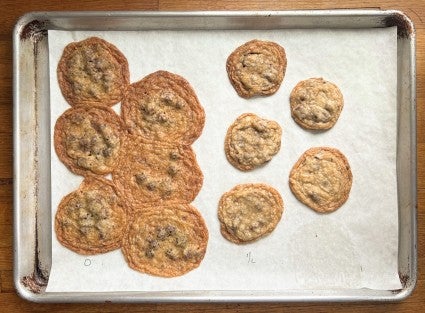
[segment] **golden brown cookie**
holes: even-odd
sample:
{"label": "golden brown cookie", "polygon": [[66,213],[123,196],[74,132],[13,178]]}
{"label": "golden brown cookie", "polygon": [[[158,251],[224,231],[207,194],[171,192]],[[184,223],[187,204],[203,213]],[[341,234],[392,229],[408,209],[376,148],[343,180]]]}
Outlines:
{"label": "golden brown cookie", "polygon": [[300,157],[293,167],[290,173],[289,182],[291,190],[298,200],[319,213],[326,213],[334,211],[343,205],[348,199],[352,184],[352,173],[347,159],[340,151],[334,148],[324,147],[316,147],[308,150]]}
{"label": "golden brown cookie", "polygon": [[276,43],[268,41],[252,40],[239,47],[231,53],[227,60],[226,67],[229,78],[233,86],[239,95],[244,98],[250,98],[254,96],[264,96],[274,94],[279,88],[283,80],[286,71],[287,61],[284,48]]}
{"label": "golden brown cookie", "polygon": [[122,142],[124,131],[123,124],[120,118],[112,109],[104,107],[92,106],[94,107],[77,107],[69,109],[62,114],[56,122],[54,133],[54,144],[56,152],[59,158],[70,170],[76,174],[85,176],[92,174],[104,175],[111,172],[118,160],[119,152]]}
{"label": "golden brown cookie", "polygon": [[273,231],[276,227],[282,216],[284,204],[282,199],[277,190],[265,184],[258,183],[256,184],[244,184],[238,185],[223,195],[220,200],[218,210],[218,217],[220,222],[222,235],[229,241],[239,244],[251,242],[260,239]]}
{"label": "golden brown cookie", "polygon": [[295,86],[290,95],[290,100],[291,114],[296,123],[305,129],[320,130],[325,130],[333,127],[337,121],[344,105],[343,96],[338,87],[334,84],[321,78],[311,78],[300,82]]}
{"label": "golden brown cookie", "polygon": [[129,127],[130,132],[137,134],[148,140],[184,144],[191,144],[200,136],[205,122],[205,113],[193,89],[188,82],[181,76],[165,71],[158,71],[147,76],[138,82],[131,84],[122,103],[122,115],[125,122]]}
{"label": "golden brown cookie", "polygon": [[113,173],[113,179],[117,187],[132,207],[144,206],[149,203],[154,203],[159,204],[165,201],[170,202],[185,202],[189,203],[194,200],[202,187],[203,179],[203,175],[197,163],[195,154],[190,146],[177,145],[173,145],[157,142],[145,142],[140,136],[129,135],[126,140],[123,148],[123,152],[118,165]]}
{"label": "golden brown cookie", "polygon": [[208,241],[208,231],[205,223],[201,215],[193,206],[186,204],[169,204],[150,208],[144,207],[138,211],[130,225],[123,241],[122,251],[127,262],[132,269],[145,273],[157,276],[168,277],[173,277],[182,275],[198,267],[205,255]]}
{"label": "golden brown cookie", "polygon": [[228,160],[233,166],[241,170],[246,171],[256,168],[271,160],[273,156],[277,154],[280,149],[282,130],[278,123],[274,121],[264,119],[252,113],[247,113],[240,115],[229,128],[226,135],[225,142],[225,153]]}
{"label": "golden brown cookie", "polygon": [[129,71],[127,59],[114,45],[102,39],[95,37],[91,37],[82,41],[70,43],[65,47],[57,69],[58,80],[60,88],[64,97],[71,106],[86,105],[94,105],[111,106],[121,101],[125,91],[129,84]]}
{"label": "golden brown cookie", "polygon": [[60,203],[55,218],[55,230],[58,241],[64,246],[73,251],[80,254],[87,255],[103,253],[120,248],[127,221],[126,207],[117,194],[114,185],[110,181],[103,178],[93,177],[87,177],[82,183],[78,189],[64,197]]}

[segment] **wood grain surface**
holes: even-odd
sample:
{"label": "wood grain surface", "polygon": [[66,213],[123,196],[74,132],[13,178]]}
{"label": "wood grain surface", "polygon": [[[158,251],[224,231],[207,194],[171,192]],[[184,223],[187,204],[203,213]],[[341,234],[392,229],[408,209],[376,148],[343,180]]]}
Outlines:
{"label": "wood grain surface", "polygon": [[[423,166],[425,157],[425,111],[424,107],[425,93],[425,0],[388,1],[356,0],[330,1],[325,0],[303,1],[219,0],[210,1],[192,0],[173,1],[169,0],[157,0],[151,1],[143,0],[133,1],[127,0],[113,1],[101,0],[75,1],[63,0],[59,1],[1,0],[0,18],[2,25],[0,32],[0,312],[170,312],[339,312],[417,312],[425,310],[425,207],[425,170]],[[366,8],[397,9],[403,11],[414,21],[417,34],[417,113],[418,193],[418,279],[415,291],[408,299],[399,303],[354,303],[280,304],[276,303],[228,304],[132,304],[37,304],[28,302],[19,298],[14,291],[13,282],[12,211],[13,213],[12,126],[12,30],[18,18],[25,13],[32,11],[119,10],[275,10],[302,9],[324,9],[327,8]]]}

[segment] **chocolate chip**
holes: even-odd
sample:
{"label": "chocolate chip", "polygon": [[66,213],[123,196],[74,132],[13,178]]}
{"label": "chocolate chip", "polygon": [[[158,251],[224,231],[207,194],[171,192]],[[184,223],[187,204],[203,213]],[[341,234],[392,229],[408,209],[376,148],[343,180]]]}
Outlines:
{"label": "chocolate chip", "polygon": [[181,157],[179,157],[179,153],[175,151],[171,151],[173,152],[170,152],[169,156],[171,160],[177,160]]}
{"label": "chocolate chip", "polygon": [[172,177],[174,177],[178,172],[178,167],[172,165],[168,167],[167,173]]}
{"label": "chocolate chip", "polygon": [[146,188],[150,191],[154,191],[156,188],[156,183],[154,182],[150,182],[146,184]]}
{"label": "chocolate chip", "polygon": [[168,258],[172,260],[176,260],[178,256],[176,251],[172,249],[167,249],[165,253],[165,254]]}
{"label": "chocolate chip", "polygon": [[105,157],[110,157],[112,154],[112,150],[111,148],[107,148],[103,150],[102,151],[102,155]]}
{"label": "chocolate chip", "polygon": [[143,184],[146,179],[146,175],[143,173],[138,173],[140,174],[136,174],[135,177],[136,183],[140,185]]}
{"label": "chocolate chip", "polygon": [[146,249],[145,256],[149,258],[153,258],[155,254],[153,250],[151,249],[147,250]]}
{"label": "chocolate chip", "polygon": [[176,230],[176,228],[174,226],[170,225],[168,225],[165,229],[167,233],[168,236],[171,236],[175,234]]}
{"label": "chocolate chip", "polygon": [[153,239],[154,240],[150,240],[148,241],[149,245],[149,248],[152,250],[157,249],[159,246],[159,242],[157,240]]}

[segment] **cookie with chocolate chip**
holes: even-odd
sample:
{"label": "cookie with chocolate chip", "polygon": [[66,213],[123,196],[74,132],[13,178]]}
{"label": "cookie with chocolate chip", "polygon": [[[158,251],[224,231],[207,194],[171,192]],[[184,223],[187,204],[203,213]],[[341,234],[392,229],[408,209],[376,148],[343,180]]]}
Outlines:
{"label": "cookie with chocolate chip", "polygon": [[324,130],[332,128],[337,121],[343,108],[344,103],[342,94],[339,88],[334,84],[321,78],[311,78],[300,82],[295,86],[290,95],[290,101],[291,115],[295,122],[305,129],[320,130]]}
{"label": "cookie with chocolate chip", "polygon": [[129,84],[129,69],[126,57],[120,52],[116,46],[100,38],[95,37],[91,37],[82,41],[70,43],[65,48],[59,62],[57,70],[58,82],[63,95],[66,100],[71,106],[88,105],[94,105],[111,106],[121,101],[125,91]]}
{"label": "cookie with chocolate chip", "polygon": [[258,183],[256,184],[244,184],[238,185],[222,195],[218,208],[218,216],[221,228],[220,228],[222,236],[230,241],[238,244],[247,243],[263,238],[274,230],[281,218],[283,212],[284,206],[282,198],[277,190],[270,186],[265,184]]}
{"label": "cookie with chocolate chip", "polygon": [[275,42],[256,40],[252,40],[240,46],[230,54],[227,60],[226,67],[230,81],[239,96],[246,98],[250,98],[256,96],[265,96],[273,94],[278,90],[283,80],[286,70],[287,63],[286,54],[284,48]]}
{"label": "cookie with chocolate chip", "polygon": [[124,126],[119,116],[110,108],[99,106],[92,106],[90,107],[77,107],[69,109],[62,114],[56,122],[54,132],[54,145],[56,153],[60,160],[67,166],[69,170],[76,174],[85,176],[95,174],[102,175],[111,173],[117,162],[122,142],[124,131]]}
{"label": "cookie with chocolate chip", "polygon": [[279,124],[274,121],[262,118],[252,113],[246,113],[238,117],[229,128],[225,138],[225,153],[228,160],[233,166],[243,171],[248,171],[257,168],[270,161],[280,150],[282,130]]}
{"label": "cookie with chocolate chip", "polygon": [[58,207],[55,217],[55,231],[58,241],[64,246],[77,253],[85,255],[90,255],[103,253],[120,248],[127,221],[126,205],[118,196],[114,185],[110,181],[103,178],[93,177],[86,177],[77,190],[69,194],[62,199]]}
{"label": "cookie with chocolate chip", "polygon": [[353,176],[347,158],[338,150],[334,148],[324,147],[316,147],[308,150],[303,154],[295,164],[290,172],[289,183],[291,190],[297,199],[315,211],[321,213],[333,212],[342,206],[347,200],[349,196],[352,184]]}
{"label": "cookie with chocolate chip", "polygon": [[166,71],[158,71],[147,76],[138,82],[131,84],[122,103],[122,115],[125,122],[128,126],[131,133],[140,135],[147,140],[173,143],[190,144],[194,142],[200,135],[204,126],[205,120],[205,113],[193,89],[187,80],[180,76]]}
{"label": "cookie with chocolate chip", "polygon": [[124,238],[122,250],[125,258],[128,264],[132,269],[155,276],[168,277],[173,277],[182,275],[198,267],[203,259],[206,252],[208,240],[208,231],[205,223],[201,215],[193,206],[186,204],[159,204],[158,206],[152,207],[140,207],[134,219],[129,226]]}
{"label": "cookie with chocolate chip", "polygon": [[125,141],[120,159],[113,173],[113,180],[127,201],[134,207],[145,205],[149,203],[160,203],[165,201],[172,202],[185,202],[190,203],[197,195],[202,187],[203,179],[203,175],[197,163],[195,154],[190,146],[180,145],[173,145],[160,142],[146,142],[140,136],[129,135]]}

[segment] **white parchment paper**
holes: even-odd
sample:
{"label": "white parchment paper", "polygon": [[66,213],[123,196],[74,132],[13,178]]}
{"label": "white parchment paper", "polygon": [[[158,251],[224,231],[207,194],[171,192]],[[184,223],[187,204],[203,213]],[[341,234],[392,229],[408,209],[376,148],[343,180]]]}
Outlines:
{"label": "white parchment paper", "polygon": [[[70,32],[49,31],[51,118],[51,136],[57,119],[69,106],[62,96],[57,83],[56,68],[64,47],[71,42],[93,36],[98,36],[116,45],[128,58],[132,83],[157,70],[167,70],[183,76],[192,84],[206,112],[206,123],[202,135],[193,146],[205,177],[202,190],[193,203],[205,218],[210,235],[207,253],[199,268],[177,278],[158,278],[131,270],[126,264],[120,250],[97,256],[81,256],[61,246],[52,233],[52,266],[47,291],[85,291],[212,290],[260,290],[361,288],[384,289],[396,289],[401,287],[397,272],[398,236],[398,217],[396,179],[396,126],[397,52],[396,27],[364,30],[310,30],[221,31]],[[290,169],[303,152],[311,147],[324,145],[340,149],[348,158],[354,177],[350,196],[345,205],[332,214],[320,215],[298,202],[289,189],[288,180]],[[272,234],[252,244],[236,245],[225,240],[220,234],[217,216],[217,204],[221,195],[235,185],[247,182],[264,182],[276,188],[284,199],[285,209],[282,219]],[[282,85],[275,95],[247,100],[239,97],[229,82],[225,68],[226,58],[236,47],[254,38],[275,41],[285,48],[288,61],[287,71]],[[225,134],[230,125],[241,113],[252,112],[266,118],[276,120],[283,128],[282,146],[280,152],[265,167],[246,173],[236,170],[226,160],[223,147]],[[338,85],[344,95],[345,105],[337,123],[330,131],[315,133],[301,129],[290,117],[289,94],[297,82],[311,77],[322,77]],[[51,152],[52,214],[53,218],[61,198],[78,187],[83,178],[71,174],[57,158],[52,144]]]}

